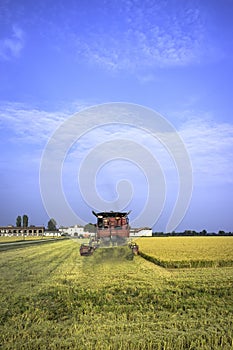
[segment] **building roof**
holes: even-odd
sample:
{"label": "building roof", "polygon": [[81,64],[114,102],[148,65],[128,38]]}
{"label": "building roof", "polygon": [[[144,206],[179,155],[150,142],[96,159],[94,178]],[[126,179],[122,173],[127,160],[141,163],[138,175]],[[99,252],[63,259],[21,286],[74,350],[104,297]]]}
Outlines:
{"label": "building roof", "polygon": [[96,217],[100,218],[103,217],[101,218],[112,217],[125,217],[131,212],[113,212],[115,211],[103,212],[95,213],[93,210],[92,212]]}
{"label": "building roof", "polygon": [[19,229],[17,230],[26,229],[45,229],[45,227],[43,226],[27,226],[29,227],[20,226],[22,227],[18,226],[11,226],[7,225],[9,226],[0,226],[0,229],[9,229],[7,230],[12,229]]}

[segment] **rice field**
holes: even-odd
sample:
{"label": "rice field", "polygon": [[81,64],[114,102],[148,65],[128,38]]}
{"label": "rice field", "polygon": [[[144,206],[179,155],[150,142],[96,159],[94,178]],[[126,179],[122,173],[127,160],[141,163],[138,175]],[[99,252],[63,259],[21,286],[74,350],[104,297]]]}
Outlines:
{"label": "rice field", "polygon": [[[50,236],[0,236],[0,244],[3,243],[8,243],[22,241],[40,240],[44,240],[54,238]],[[56,239],[60,239],[64,237],[55,237]]]}
{"label": "rice field", "polygon": [[127,247],[99,249],[91,257],[79,257],[79,240],[65,240],[51,244],[32,246],[0,253],[0,347],[4,350],[55,349],[148,350],[219,349],[230,350],[233,346],[233,319],[232,315],[233,303],[233,292],[232,287],[233,267],[177,269],[164,269],[138,256],[132,257]]}
{"label": "rice field", "polygon": [[145,258],[161,266],[168,268],[197,267],[208,267],[229,266],[233,266],[233,237],[228,236],[224,237],[158,237],[140,238],[136,241],[140,246],[141,255]]}

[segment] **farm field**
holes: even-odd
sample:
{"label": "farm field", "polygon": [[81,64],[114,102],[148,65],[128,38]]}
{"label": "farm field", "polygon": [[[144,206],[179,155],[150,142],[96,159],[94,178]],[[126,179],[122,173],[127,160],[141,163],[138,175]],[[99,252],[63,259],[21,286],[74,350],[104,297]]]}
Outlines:
{"label": "farm field", "polygon": [[[8,243],[20,241],[37,240],[44,240],[53,238],[54,237],[45,236],[12,236],[0,236],[0,244],[3,243]],[[60,239],[63,237],[55,237],[56,239]]]}
{"label": "farm field", "polygon": [[2,350],[55,349],[149,350],[206,349],[233,349],[233,319],[232,315],[233,301],[232,281],[233,267],[174,269],[166,269],[153,264],[139,256],[132,258],[127,247],[99,249],[91,257],[79,257],[79,240],[71,239],[51,244],[32,246],[0,253],[0,346]]}
{"label": "farm field", "polygon": [[65,237],[59,237],[53,238],[55,237],[45,237],[47,238],[41,237],[32,236],[28,236],[24,239],[21,237],[3,237],[3,239],[0,238],[0,252],[15,249],[24,248],[27,246],[31,245],[35,245],[51,243],[55,243],[61,240],[68,239]]}
{"label": "farm field", "polygon": [[136,241],[140,246],[140,250],[143,256],[149,260],[154,262],[161,266],[168,268],[197,267],[233,266],[233,237],[225,236],[227,237],[199,237],[158,237],[140,238]]}

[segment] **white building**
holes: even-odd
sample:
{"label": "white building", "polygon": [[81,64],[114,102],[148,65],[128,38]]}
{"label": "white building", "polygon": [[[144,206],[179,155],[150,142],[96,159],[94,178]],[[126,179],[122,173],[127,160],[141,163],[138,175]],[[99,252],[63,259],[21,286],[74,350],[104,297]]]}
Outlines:
{"label": "white building", "polygon": [[144,236],[148,237],[152,236],[152,229],[146,227],[144,228],[136,228],[130,229],[130,237],[140,237]]}
{"label": "white building", "polygon": [[45,228],[42,226],[34,226],[32,225],[28,227],[18,227],[10,225],[8,226],[1,226],[0,229],[0,236],[43,236],[45,231]]}
{"label": "white building", "polygon": [[46,230],[44,233],[44,236],[51,237],[60,237],[61,235],[62,234],[58,231],[50,231]]}
{"label": "white building", "polygon": [[67,227],[63,227],[59,228],[59,232],[61,232],[61,234],[67,234],[71,236],[76,237],[85,236],[86,234],[86,232],[84,232],[84,227],[78,225],[74,225],[74,226]]}

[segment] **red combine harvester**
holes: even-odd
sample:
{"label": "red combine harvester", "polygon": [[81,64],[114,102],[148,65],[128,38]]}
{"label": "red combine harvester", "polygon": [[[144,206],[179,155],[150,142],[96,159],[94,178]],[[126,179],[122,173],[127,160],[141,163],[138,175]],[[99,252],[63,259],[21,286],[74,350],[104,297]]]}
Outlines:
{"label": "red combine harvester", "polygon": [[[95,250],[99,247],[118,246],[127,245],[129,239],[130,233],[130,229],[128,216],[130,212],[112,212],[114,211],[107,212],[103,212],[95,213],[93,210],[92,212],[97,218],[95,239],[90,240],[89,244],[82,244],[80,247],[80,256],[88,256],[92,255]],[[137,244],[130,241],[128,245],[134,255],[139,255],[139,248]]]}
{"label": "red combine harvester", "polygon": [[100,244],[107,245],[122,245],[126,244],[130,234],[130,230],[128,216],[130,212],[112,212],[114,211],[95,213],[93,210],[92,213],[97,217],[97,221],[96,228],[97,226],[96,235],[96,239],[100,241]]}

